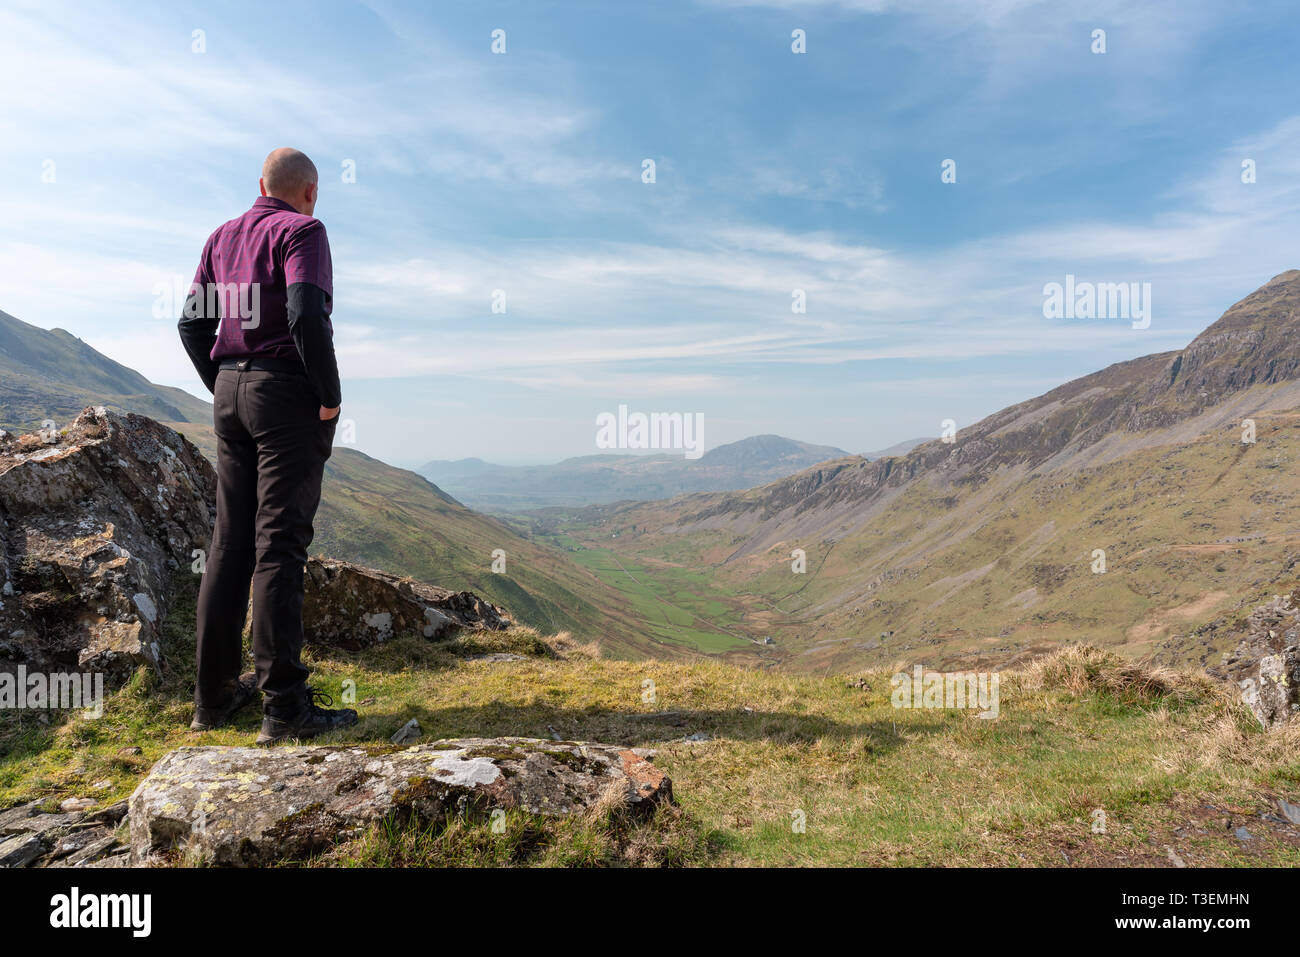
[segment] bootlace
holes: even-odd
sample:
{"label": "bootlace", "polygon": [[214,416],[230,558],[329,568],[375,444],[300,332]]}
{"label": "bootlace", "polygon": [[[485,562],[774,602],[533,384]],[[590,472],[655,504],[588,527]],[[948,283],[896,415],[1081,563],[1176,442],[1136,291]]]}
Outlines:
{"label": "bootlace", "polygon": [[327,706],[333,705],[334,700],[330,694],[321,691],[307,686],[306,691],[307,696],[306,703],[307,707],[314,711],[326,710],[316,703],[320,702]]}

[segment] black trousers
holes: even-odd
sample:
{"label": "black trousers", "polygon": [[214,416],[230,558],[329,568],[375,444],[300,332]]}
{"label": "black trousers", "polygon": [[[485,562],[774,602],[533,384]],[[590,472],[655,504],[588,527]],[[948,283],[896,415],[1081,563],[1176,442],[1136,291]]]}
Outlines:
{"label": "black trousers", "polygon": [[305,375],[282,372],[220,370],[214,394],[214,424],[217,441],[217,515],[197,605],[197,666],[196,705],[215,708],[225,703],[242,667],[242,635],[252,585],[251,639],[259,689],[265,694],[264,708],[273,712],[295,712],[302,704],[308,670],[299,660],[303,641],[302,609],[304,568],[313,534],[313,521],[319,503],[324,465],[331,453],[337,419],[320,422],[319,403]]}

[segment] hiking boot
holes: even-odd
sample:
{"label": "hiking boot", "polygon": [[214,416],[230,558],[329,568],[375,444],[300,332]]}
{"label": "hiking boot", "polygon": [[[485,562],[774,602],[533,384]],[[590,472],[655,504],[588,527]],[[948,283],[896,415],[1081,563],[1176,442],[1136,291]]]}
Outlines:
{"label": "hiking boot", "polygon": [[357,711],[350,709],[330,709],[318,707],[317,700],[332,706],[333,700],[330,695],[307,687],[300,710],[284,717],[266,711],[256,745],[268,745],[290,739],[303,739],[355,725],[358,720]]}
{"label": "hiking boot", "polygon": [[195,714],[189,729],[196,732],[213,730],[232,723],[236,713],[253,701],[258,692],[256,674],[246,673],[238,678],[231,686],[230,696],[225,704],[213,707],[201,707],[196,705]]}

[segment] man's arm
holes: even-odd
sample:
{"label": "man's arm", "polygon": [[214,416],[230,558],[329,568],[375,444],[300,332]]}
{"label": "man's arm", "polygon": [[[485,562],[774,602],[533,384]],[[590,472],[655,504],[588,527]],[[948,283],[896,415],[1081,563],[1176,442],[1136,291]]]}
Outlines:
{"label": "man's arm", "polygon": [[322,406],[322,412],[341,406],[341,393],[330,319],[332,300],[332,258],[324,225],[315,219],[289,236],[284,251],[284,271],[288,297],[287,306],[289,330],[311,383]]}
{"label": "man's arm", "polygon": [[210,240],[204,249],[202,259],[178,324],[178,328],[183,345],[201,379],[210,392],[214,393],[219,364],[210,358],[217,338],[217,332],[220,319],[219,315],[205,316]]}
{"label": "man's arm", "polygon": [[324,290],[312,283],[300,282],[288,286],[288,323],[291,336],[300,355],[308,377],[322,406],[327,409],[335,409],[341,405],[341,389],[329,318],[329,298]]}

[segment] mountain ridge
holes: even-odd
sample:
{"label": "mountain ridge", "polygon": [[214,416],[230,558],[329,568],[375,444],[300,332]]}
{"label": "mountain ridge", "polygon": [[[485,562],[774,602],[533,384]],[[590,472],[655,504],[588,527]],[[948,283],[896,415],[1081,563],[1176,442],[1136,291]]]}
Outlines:
{"label": "mountain ridge", "polygon": [[814,444],[765,433],[718,446],[691,461],[678,454],[628,454],[608,453],[571,457],[549,466],[501,466],[478,459],[434,460],[415,470],[472,507],[495,511],[514,511],[558,506],[581,507],[627,500],[665,499],[695,491],[747,488],[818,462],[849,455],[842,449]]}
{"label": "mountain ridge", "polygon": [[[897,486],[928,470],[944,469],[954,483],[1010,465],[1065,467],[1071,445],[1079,453],[1115,430],[1131,433],[1169,427],[1200,415],[1218,404],[1205,389],[1214,388],[1220,396],[1259,385],[1276,387],[1300,379],[1300,270],[1288,270],[1233,305],[1185,348],[1118,362],[992,414],[958,432],[954,443],[933,439],[902,455],[872,461],[859,456],[824,464],[762,487],[773,490],[776,503],[797,500],[806,508],[827,501],[852,469],[862,469],[865,487]],[[1261,346],[1278,338],[1268,336],[1258,322],[1258,309],[1277,305],[1282,298],[1299,335],[1288,340],[1284,363],[1269,358],[1264,370],[1245,368],[1223,347],[1244,342],[1255,357]],[[1282,392],[1283,402],[1292,401],[1292,388]],[[740,499],[763,490],[754,489],[739,494]]]}
{"label": "mountain ridge", "polygon": [[0,427],[11,430],[38,429],[45,420],[70,421],[85,407],[99,404],[118,411],[133,411],[163,422],[200,423],[211,419],[210,405],[180,389],[156,384],[134,370],[98,352],[87,343],[63,329],[43,330],[0,310]]}

